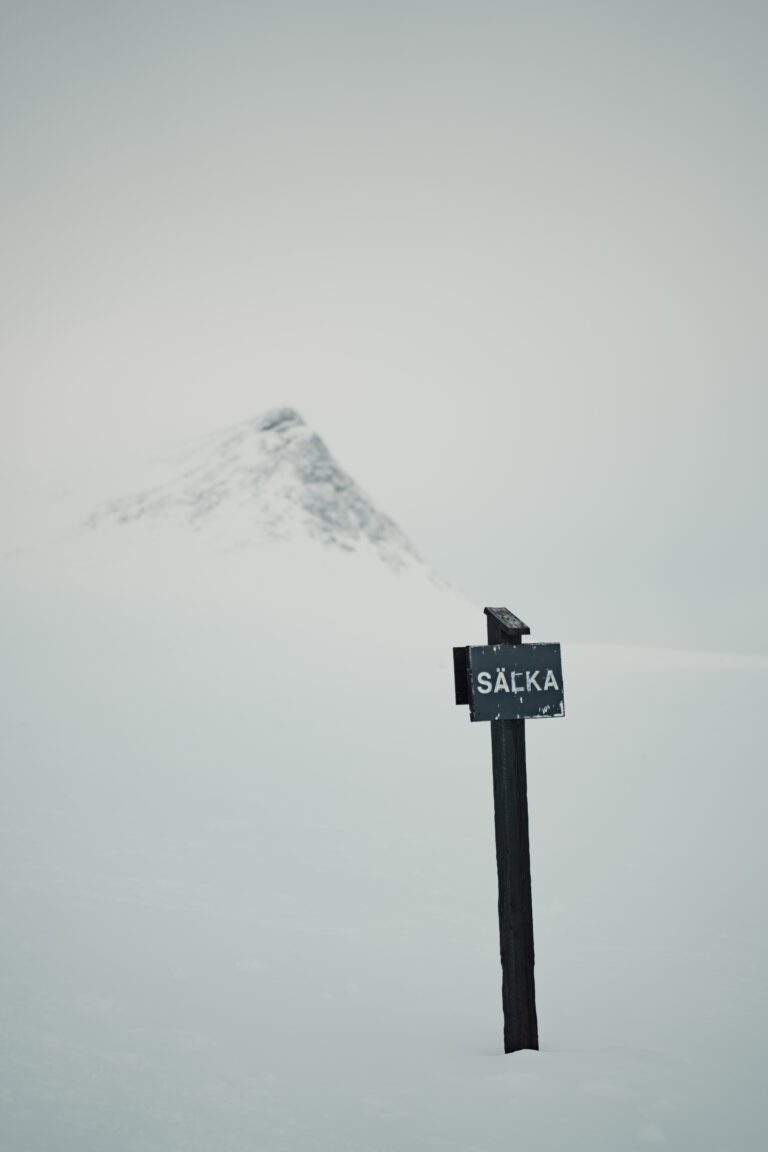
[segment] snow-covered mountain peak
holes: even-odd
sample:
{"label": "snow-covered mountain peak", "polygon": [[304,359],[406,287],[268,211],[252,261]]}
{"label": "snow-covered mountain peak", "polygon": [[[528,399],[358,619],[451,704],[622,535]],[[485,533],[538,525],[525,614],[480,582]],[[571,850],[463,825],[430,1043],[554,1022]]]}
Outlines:
{"label": "snow-covered mountain peak", "polygon": [[335,460],[324,443],[293,408],[276,408],[241,424],[203,438],[169,461],[169,478],[150,488],[101,505],[88,521],[89,528],[141,525],[163,534],[175,528],[210,536],[213,545],[226,548],[277,541],[298,541],[307,537],[335,550],[375,552],[393,571],[422,564],[408,538],[389,517],[380,512]]}

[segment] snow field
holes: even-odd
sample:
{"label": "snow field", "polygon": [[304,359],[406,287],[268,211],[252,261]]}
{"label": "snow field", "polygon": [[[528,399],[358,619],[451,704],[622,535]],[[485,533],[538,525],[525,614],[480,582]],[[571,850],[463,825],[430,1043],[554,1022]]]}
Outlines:
{"label": "snow field", "polygon": [[[137,553],[132,569],[109,542],[100,554],[74,544],[53,570],[25,562],[4,569],[2,644],[2,1046],[0,1145],[11,1152],[299,1152],[495,1151],[505,1149],[614,1152],[646,1146],[743,1152],[764,1148],[766,982],[764,714],[767,670],[762,660],[563,646],[566,718],[527,726],[540,1052],[502,1056],[489,730],[452,704],[451,645],[484,642],[483,615],[418,573],[394,576],[366,555],[336,557],[312,548],[213,557],[183,550],[161,569]],[[533,640],[558,640],[533,620]]]}

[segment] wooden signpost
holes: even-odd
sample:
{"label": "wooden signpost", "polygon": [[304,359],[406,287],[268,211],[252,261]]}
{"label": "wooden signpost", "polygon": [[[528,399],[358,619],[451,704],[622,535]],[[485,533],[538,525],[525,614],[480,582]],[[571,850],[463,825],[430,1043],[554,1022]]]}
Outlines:
{"label": "wooden signpost", "polygon": [[487,608],[488,646],[453,648],[456,704],[469,705],[471,720],[491,722],[496,847],[499,895],[499,916],[505,1053],[539,1048],[534,979],[534,957],[525,742],[525,719],[564,716],[563,682],[559,644],[522,644],[522,637],[531,630],[506,608]]}

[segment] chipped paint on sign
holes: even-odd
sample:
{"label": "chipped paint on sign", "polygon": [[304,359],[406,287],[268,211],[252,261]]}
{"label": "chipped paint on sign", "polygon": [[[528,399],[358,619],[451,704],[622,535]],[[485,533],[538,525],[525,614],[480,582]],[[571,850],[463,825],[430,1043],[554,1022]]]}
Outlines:
{"label": "chipped paint on sign", "polygon": [[564,715],[564,701],[560,644],[496,645],[468,647],[468,678],[470,713],[472,721],[511,719],[529,719],[547,717],[560,717]]}

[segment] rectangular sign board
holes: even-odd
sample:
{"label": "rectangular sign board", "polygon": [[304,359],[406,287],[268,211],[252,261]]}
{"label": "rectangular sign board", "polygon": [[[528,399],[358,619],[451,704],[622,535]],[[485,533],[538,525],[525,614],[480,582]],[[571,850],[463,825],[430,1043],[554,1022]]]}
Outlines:
{"label": "rectangular sign board", "polygon": [[564,699],[560,644],[519,644],[505,645],[471,646],[467,648],[467,681],[471,721],[490,721],[504,719],[528,719],[544,717],[562,717],[564,713]]}

